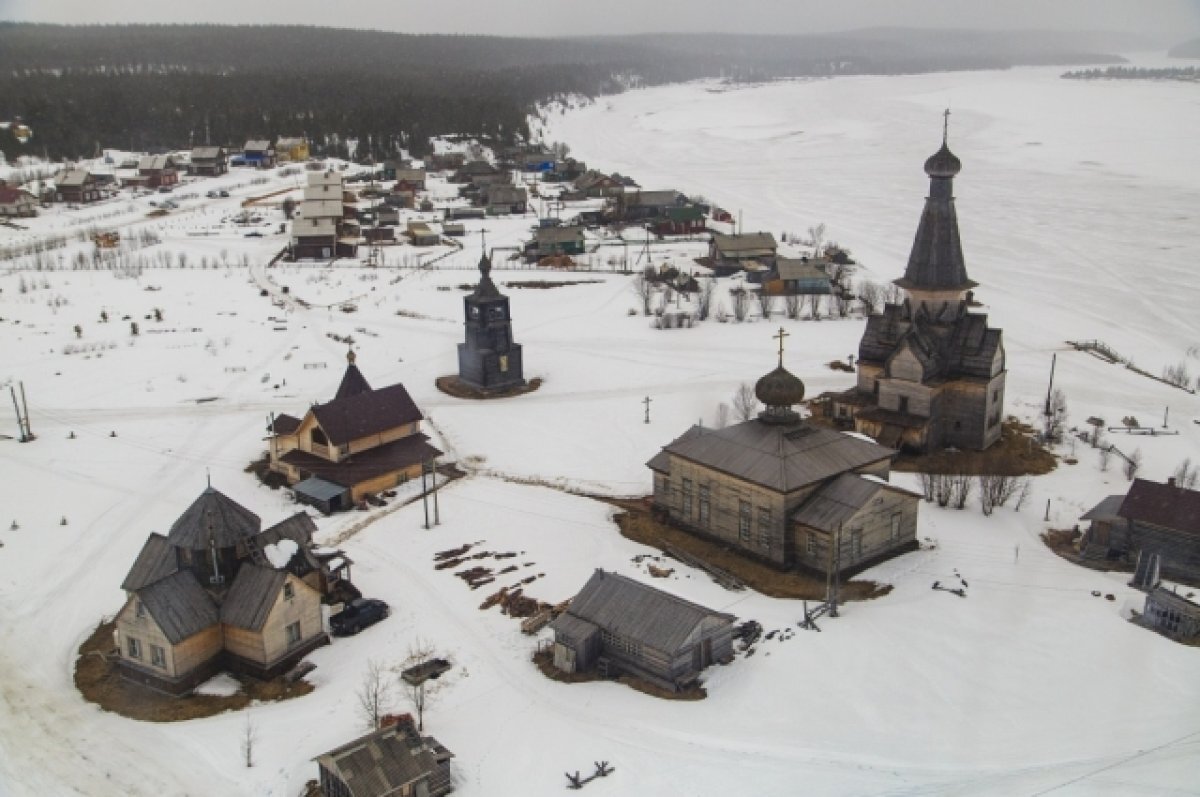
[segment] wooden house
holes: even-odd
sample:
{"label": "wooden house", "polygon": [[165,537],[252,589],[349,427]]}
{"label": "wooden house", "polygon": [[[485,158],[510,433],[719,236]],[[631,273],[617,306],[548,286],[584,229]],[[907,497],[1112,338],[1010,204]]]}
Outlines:
{"label": "wooden house", "polygon": [[409,221],[407,227],[407,234],[413,246],[423,247],[430,246],[437,246],[440,242],[440,235],[431,228],[426,222],[420,221]]}
{"label": "wooden house", "polygon": [[323,628],[320,606],[323,596],[337,593],[348,580],[349,560],[343,556],[317,557],[312,544],[313,521],[301,512],[264,531],[257,515],[210,487],[174,523],[166,536],[151,533],[123,582],[126,600],[115,621],[121,676],[171,694],[184,694],[223,668],[267,679],[286,671],[310,651],[329,642]]}
{"label": "wooden house", "polygon": [[806,257],[796,258],[776,257],[773,276],[781,283],[779,293],[787,295],[827,295],[832,293],[832,283],[826,267],[828,261],[812,260]]}
{"label": "wooden house", "polygon": [[465,157],[464,153],[458,152],[446,152],[432,154],[428,160],[428,164],[430,168],[436,171],[451,171],[459,169],[463,167],[465,163]]}
{"label": "wooden house", "polygon": [[334,257],[353,257],[357,250],[360,234],[353,194],[346,192],[341,174],[332,170],[308,171],[299,216],[292,223],[291,251],[293,259],[330,259]]}
{"label": "wooden house", "polygon": [[1140,623],[1170,638],[1183,641],[1200,639],[1200,603],[1191,598],[1160,586],[1150,591],[1146,598],[1142,615],[1139,619]]}
{"label": "wooden house", "polygon": [[651,231],[660,237],[670,235],[694,235],[706,231],[706,218],[702,209],[695,205],[683,205],[665,208],[661,214],[651,219],[650,224]]}
{"label": "wooden house", "polygon": [[281,137],[276,141],[275,148],[277,162],[300,162],[307,161],[310,156],[310,149],[308,139],[301,137]]}
{"label": "wooden house", "polygon": [[32,217],[37,215],[37,200],[32,194],[25,190],[7,185],[4,181],[0,179],[0,217]]}
{"label": "wooden house", "polygon": [[245,165],[260,168],[270,168],[274,166],[276,161],[275,149],[269,140],[247,140],[244,145],[242,153],[242,160]]}
{"label": "wooden house", "polygon": [[450,764],[453,755],[432,736],[421,736],[411,715],[399,715],[398,720],[317,757],[319,784],[323,797],[440,797],[453,791]]}
{"label": "wooden house", "polygon": [[527,253],[532,255],[536,260],[544,257],[563,254],[572,255],[583,254],[585,250],[585,240],[583,228],[578,226],[566,227],[539,227],[534,233],[533,239],[527,246]]}
{"label": "wooden house", "polygon": [[765,273],[773,267],[777,252],[777,244],[772,233],[767,232],[743,233],[728,235],[713,231],[708,254],[713,272],[718,276],[726,276],[741,271],[756,273]]}
{"label": "wooden house", "polygon": [[732,616],[712,610],[621,575],[597,569],[582,589],[570,602],[567,609],[550,624],[555,637],[553,653],[555,667],[568,673],[598,670],[605,675],[629,674],[673,691],[689,688],[698,682],[701,671],[711,664],[732,660]]}
{"label": "wooden house", "polygon": [[356,366],[354,351],[348,352],[348,366],[333,400],[313,405],[301,418],[283,414],[275,416],[268,431],[270,468],[284,475],[299,500],[329,512],[347,509],[363,500],[366,495],[382,492],[421,474],[442,452],[428,444],[428,437],[419,430],[423,416],[400,382],[381,389],[372,389]]}
{"label": "wooden house", "polygon": [[475,188],[481,189],[490,185],[510,184],[510,174],[486,161],[476,160],[465,163],[451,178],[451,182],[460,183],[466,183]]}
{"label": "wooden house", "polygon": [[782,569],[800,567],[822,573],[851,573],[916,547],[916,526],[919,495],[887,483],[894,451],[860,437],[808,424],[790,407],[803,401],[804,384],[781,366],[756,383],[756,397],[767,407],[757,418],[717,430],[695,425],[646,463],[654,474],[653,505],[658,515],[700,536],[712,539]]}
{"label": "wooden house", "polygon": [[1135,567],[1135,585],[1148,590],[1157,585],[1158,577],[1200,584],[1200,491],[1179,487],[1172,477],[1165,484],[1137,478],[1124,496],[1109,496],[1083,517],[1092,522],[1081,543],[1081,555],[1086,558],[1126,561]]}
{"label": "wooden house", "polygon": [[617,174],[610,175],[594,170],[588,170],[574,179],[575,190],[586,197],[616,197],[625,193],[626,181]]}
{"label": "wooden house", "polygon": [[225,174],[228,170],[228,156],[224,147],[214,146],[193,147],[190,158],[189,173],[198,176],[219,176]]}
{"label": "wooden house", "polygon": [[489,215],[523,214],[527,212],[528,202],[528,196],[525,188],[509,185],[492,185],[484,188],[481,193],[481,200]]}
{"label": "wooden house", "polygon": [[948,447],[983,451],[1001,438],[1007,365],[1001,329],[989,327],[987,315],[970,311],[975,283],[967,274],[958,230],[952,184],[962,165],[943,140],[942,148],[925,162],[925,171],[931,183],[904,276],[894,282],[907,293],[902,303],[890,303],[869,319],[858,349],[857,386],[830,401],[830,411],[837,417],[851,417],[856,430],[892,447],[922,452]]}
{"label": "wooden house", "polygon": [[425,169],[421,168],[394,168],[394,176],[389,179],[394,179],[399,183],[403,183],[414,190],[425,190],[426,186],[427,174]]}
{"label": "wooden house", "polygon": [[96,179],[87,169],[69,169],[55,178],[55,201],[69,203],[92,203],[102,198]]}
{"label": "wooden house", "polygon": [[157,188],[176,185],[179,179],[175,162],[171,155],[147,155],[140,158],[138,162],[138,182],[148,188]]}
{"label": "wooden house", "polygon": [[614,197],[614,211],[617,219],[626,222],[640,222],[661,217],[670,209],[684,206],[687,202],[686,197],[674,190],[643,191],[639,190],[621,192]]}

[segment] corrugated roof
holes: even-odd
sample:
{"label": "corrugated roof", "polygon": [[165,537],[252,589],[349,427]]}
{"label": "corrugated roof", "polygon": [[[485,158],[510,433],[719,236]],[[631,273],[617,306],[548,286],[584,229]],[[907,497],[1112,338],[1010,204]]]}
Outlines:
{"label": "corrugated roof", "polygon": [[193,550],[208,551],[210,534],[218,548],[231,547],[244,538],[257,534],[261,528],[261,521],[257,515],[209,486],[203,492],[175,522],[170,529],[167,538],[172,546]]}
{"label": "corrugated roof", "polygon": [[313,476],[299,482],[292,487],[292,491],[318,501],[327,501],[335,497],[345,494],[349,488],[341,485],[326,481],[318,477]]}
{"label": "corrugated roof", "polygon": [[397,383],[384,388],[343,398],[337,398],[323,405],[314,405],[311,411],[333,445],[341,445],[363,437],[422,420],[423,416],[402,384]]}
{"label": "corrugated roof", "polygon": [[420,738],[401,725],[382,728],[316,758],[318,763],[337,775],[351,790],[353,797],[394,797],[403,786],[412,784],[435,773],[438,766],[437,756],[427,748],[440,746],[432,737]]}
{"label": "corrugated roof", "polygon": [[218,622],[218,610],[212,599],[189,570],[181,570],[140,589],[135,594],[167,638],[173,644],[177,644]]}
{"label": "corrugated roof", "polygon": [[286,572],[249,563],[243,563],[223,601],[220,610],[220,619],[222,623],[253,631],[261,629],[286,578]]}
{"label": "corrugated roof", "polygon": [[[669,453],[776,491],[790,492],[842,473],[891,458],[896,452],[881,446],[838,432],[801,423],[789,426],[750,420],[721,430],[694,426],[662,450]],[[660,461],[655,457],[647,464],[651,466]]]}
{"label": "corrugated roof", "polygon": [[578,595],[569,603],[568,613],[610,632],[667,653],[676,651],[703,621],[710,618],[731,622],[735,619],[730,615],[717,612],[623,576],[597,569]]}
{"label": "corrugated roof", "polygon": [[169,543],[165,536],[151,532],[121,586],[123,591],[134,591],[174,573],[178,568],[176,551]]}
{"label": "corrugated roof", "polygon": [[1119,511],[1126,496],[1122,495],[1113,495],[1107,497],[1081,517],[1082,520],[1094,520],[1111,521],[1120,518]]}
{"label": "corrugated roof", "polygon": [[1200,534],[1200,491],[1175,486],[1136,478],[1119,509],[1119,516],[1182,532]]}

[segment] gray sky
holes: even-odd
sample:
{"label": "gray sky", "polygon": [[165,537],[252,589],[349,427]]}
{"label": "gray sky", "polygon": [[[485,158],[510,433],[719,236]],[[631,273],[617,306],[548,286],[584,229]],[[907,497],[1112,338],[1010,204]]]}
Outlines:
{"label": "gray sky", "polygon": [[553,35],[716,31],[776,33],[819,32],[878,26],[1127,31],[1152,35],[1170,43],[1200,34],[1200,0],[590,0],[298,0],[37,0],[0,0],[0,19],[65,23],[191,23],[299,24],[367,28],[419,33],[462,33],[548,36]]}

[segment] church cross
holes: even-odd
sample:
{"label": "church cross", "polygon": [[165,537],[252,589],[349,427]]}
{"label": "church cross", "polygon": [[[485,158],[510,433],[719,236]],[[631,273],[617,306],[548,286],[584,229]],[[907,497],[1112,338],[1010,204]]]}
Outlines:
{"label": "church cross", "polygon": [[943,137],[943,146],[947,145],[948,137],[948,125],[949,117],[951,112],[949,108],[946,108],[943,115],[944,116]]}
{"label": "church cross", "polygon": [[791,335],[785,331],[783,327],[780,327],[779,332],[775,335],[771,337],[779,341],[779,348],[778,352],[779,356],[779,364],[781,368],[783,364],[784,339]]}
{"label": "church cross", "polygon": [[649,424],[650,420],[649,414],[650,406],[652,399],[647,395],[642,402],[645,407],[645,414],[644,423]]}
{"label": "church cross", "polygon": [[481,236],[481,244],[485,255],[487,253],[486,234],[489,230],[485,228],[481,228],[479,232]]}

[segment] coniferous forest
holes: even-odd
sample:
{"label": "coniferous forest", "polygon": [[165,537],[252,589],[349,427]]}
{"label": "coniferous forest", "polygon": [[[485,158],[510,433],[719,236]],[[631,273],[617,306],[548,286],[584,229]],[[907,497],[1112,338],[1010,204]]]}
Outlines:
{"label": "coniferous forest", "polygon": [[0,150],[9,158],[24,154],[67,158],[93,155],[99,146],[149,151],[212,143],[239,148],[246,139],[307,135],[316,154],[345,154],[345,140],[358,138],[362,155],[369,135],[375,157],[387,157],[401,148],[423,155],[431,135],[462,134],[510,144],[527,136],[526,118],[539,102],[569,93],[596,96],[630,87],[710,77],[744,81],[842,74],[906,73],[952,69],[999,68],[1020,63],[1115,63],[1122,59],[1087,52],[1088,42],[1050,35],[878,30],[836,35],[762,36],[715,34],[523,39],[481,36],[423,35],[294,26],[137,25],[86,26],[0,23],[0,121],[22,120],[34,133],[26,143],[18,142],[11,128],[0,129]]}

